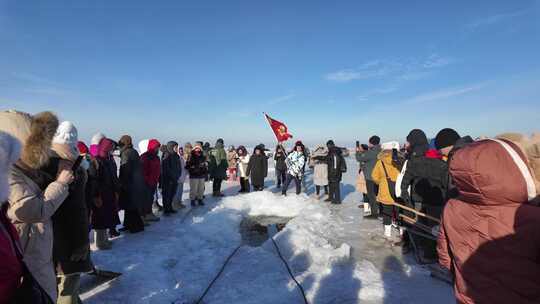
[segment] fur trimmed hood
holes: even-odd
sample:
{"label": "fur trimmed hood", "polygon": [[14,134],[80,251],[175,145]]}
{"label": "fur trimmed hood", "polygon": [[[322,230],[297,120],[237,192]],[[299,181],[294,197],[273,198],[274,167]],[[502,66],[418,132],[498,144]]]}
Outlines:
{"label": "fur trimmed hood", "polygon": [[38,169],[44,166],[48,163],[51,153],[51,144],[59,124],[58,118],[51,112],[42,112],[32,116],[28,113],[13,111],[0,112],[0,131],[4,131],[18,140],[22,147],[20,159],[24,164],[34,169]]}
{"label": "fur trimmed hood", "polygon": [[4,132],[0,131],[0,204],[5,201],[6,201],[9,195],[9,191],[8,174],[9,174],[11,165],[19,159],[21,150],[21,146],[18,140],[12,136]]}

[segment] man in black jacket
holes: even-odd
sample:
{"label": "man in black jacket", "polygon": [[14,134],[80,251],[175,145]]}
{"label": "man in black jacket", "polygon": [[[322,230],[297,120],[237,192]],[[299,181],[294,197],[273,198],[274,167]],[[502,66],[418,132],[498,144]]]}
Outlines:
{"label": "man in black jacket", "polygon": [[378,159],[378,156],[381,151],[380,142],[380,138],[375,135],[369,138],[369,148],[366,152],[362,146],[357,147],[356,158],[365,177],[370,211],[366,211],[364,208],[364,216],[366,217],[377,218],[379,214],[379,204],[376,199],[378,192],[378,187],[373,180],[372,176],[372,172]]}
{"label": "man in black jacket", "polygon": [[170,140],[167,144],[167,148],[163,156],[161,174],[161,185],[162,189],[163,199],[164,215],[172,214],[177,212],[172,208],[172,202],[177,190],[178,186],[178,180],[182,173],[181,162],[178,153],[178,143]]}
{"label": "man in black jacket", "polygon": [[328,171],[329,193],[329,198],[325,201],[330,201],[334,204],[341,204],[340,183],[342,179],[342,174],[346,172],[347,169],[345,160],[342,154],[342,150],[338,147],[336,147],[333,140],[328,140],[327,145],[329,152],[327,158]]}

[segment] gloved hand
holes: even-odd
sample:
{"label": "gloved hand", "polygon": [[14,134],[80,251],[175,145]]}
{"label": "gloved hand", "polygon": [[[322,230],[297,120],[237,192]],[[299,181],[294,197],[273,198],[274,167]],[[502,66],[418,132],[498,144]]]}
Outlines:
{"label": "gloved hand", "polygon": [[76,262],[83,261],[87,259],[89,252],[90,249],[88,245],[83,245],[76,249],[72,254],[70,258],[71,261]]}

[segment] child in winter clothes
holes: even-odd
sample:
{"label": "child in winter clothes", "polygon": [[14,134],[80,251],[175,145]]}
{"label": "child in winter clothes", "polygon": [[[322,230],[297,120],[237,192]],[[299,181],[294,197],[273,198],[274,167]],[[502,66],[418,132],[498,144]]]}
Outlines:
{"label": "child in winter clothes", "polygon": [[244,146],[239,146],[237,150],[238,158],[238,171],[240,178],[240,189],[239,193],[245,193],[250,192],[250,185],[247,172],[248,166],[250,160],[250,156]]}
{"label": "child in winter clothes", "polygon": [[262,191],[264,188],[264,180],[267,175],[268,171],[268,161],[266,156],[264,153],[264,148],[258,145],[254,150],[253,154],[249,161],[247,171],[247,176],[251,176],[251,181],[255,191]]}
{"label": "child in winter clothes", "polygon": [[236,181],[237,179],[237,170],[238,156],[236,150],[234,146],[230,146],[228,152],[227,151],[228,171],[228,180],[231,181]]}
{"label": "child in winter clothes", "polygon": [[274,156],[275,164],[275,171],[277,182],[277,187],[279,189],[283,183],[284,185],[286,181],[287,168],[285,160],[286,160],[287,156],[285,152],[285,150],[281,144],[276,147],[276,151]]}
{"label": "child in winter clothes", "polygon": [[199,205],[204,205],[203,199],[205,188],[205,178],[208,173],[208,164],[204,155],[201,145],[196,144],[193,150],[189,159],[186,164],[186,169],[188,170],[190,177],[190,194],[191,206],[196,206],[196,200]]}
{"label": "child in winter clothes", "polygon": [[282,190],[282,195],[286,195],[286,194],[291,182],[294,180],[296,187],[296,193],[298,196],[301,192],[301,181],[303,177],[305,163],[306,161],[303,144],[301,142],[296,144],[294,150],[287,156],[286,161],[288,172],[287,179],[285,184]]}
{"label": "child in winter clothes", "polygon": [[383,206],[382,210],[384,230],[384,236],[389,240],[392,238],[391,227],[394,210],[395,196],[395,183],[400,172],[398,168],[396,168],[392,159],[393,150],[399,149],[399,143],[389,142],[391,143],[385,143],[381,145],[382,151],[379,155],[375,166],[372,172],[372,180],[378,185],[379,189],[377,200]]}
{"label": "child in winter clothes", "polygon": [[309,166],[314,169],[313,176],[313,182],[316,188],[316,195],[320,200],[320,192],[322,186],[326,195],[328,195],[328,165],[326,160],[321,160],[317,158],[321,157],[326,158],[328,155],[328,147],[318,146],[313,152],[309,162]]}

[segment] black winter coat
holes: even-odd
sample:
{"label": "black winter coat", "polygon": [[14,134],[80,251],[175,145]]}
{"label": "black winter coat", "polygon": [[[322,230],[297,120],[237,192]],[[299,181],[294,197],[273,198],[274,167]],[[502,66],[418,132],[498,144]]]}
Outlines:
{"label": "black winter coat", "polygon": [[247,171],[247,175],[250,176],[252,184],[256,186],[263,186],[265,177],[267,177],[268,171],[268,159],[264,154],[258,155],[253,154],[249,161]]}
{"label": "black winter coat", "polygon": [[121,209],[128,210],[141,210],[143,206],[145,194],[145,185],[142,166],[138,152],[131,147],[125,147],[120,152],[120,159],[121,157],[119,176],[121,188],[119,198],[119,205]]}
{"label": "black winter coat", "polygon": [[177,184],[180,177],[182,173],[182,168],[181,164],[180,157],[176,152],[172,151],[168,151],[164,153],[161,165],[162,166],[161,171],[161,184],[166,185]]}
{"label": "black winter coat", "polygon": [[[89,252],[89,215],[86,202],[86,187],[88,176],[86,172],[83,168],[79,168],[75,173],[75,178],[69,187],[69,195],[52,217],[53,227],[53,258],[57,273],[62,274],[70,274],[88,272],[92,270],[92,265]],[[80,261],[71,261],[71,257],[74,253],[86,249],[88,249],[86,258]],[[53,158],[49,164],[50,172],[57,172],[58,164],[61,159]]]}
{"label": "black winter coat", "polygon": [[[424,156],[415,156],[408,160],[406,170],[403,177],[401,185],[402,197],[405,201],[422,205],[422,207],[435,208],[440,209],[436,213],[430,215],[438,216],[447,199],[448,175],[448,167],[446,163],[440,159],[428,158]],[[411,198],[408,197],[408,187],[411,186]]]}
{"label": "black winter coat", "polygon": [[186,164],[186,168],[189,172],[190,178],[205,178],[208,173],[208,164],[205,155],[201,153],[198,157],[193,151],[189,160],[188,160]]}
{"label": "black winter coat", "polygon": [[276,152],[275,157],[274,155],[275,164],[275,168],[276,170],[285,171],[287,170],[286,161],[286,156],[284,152]]}

